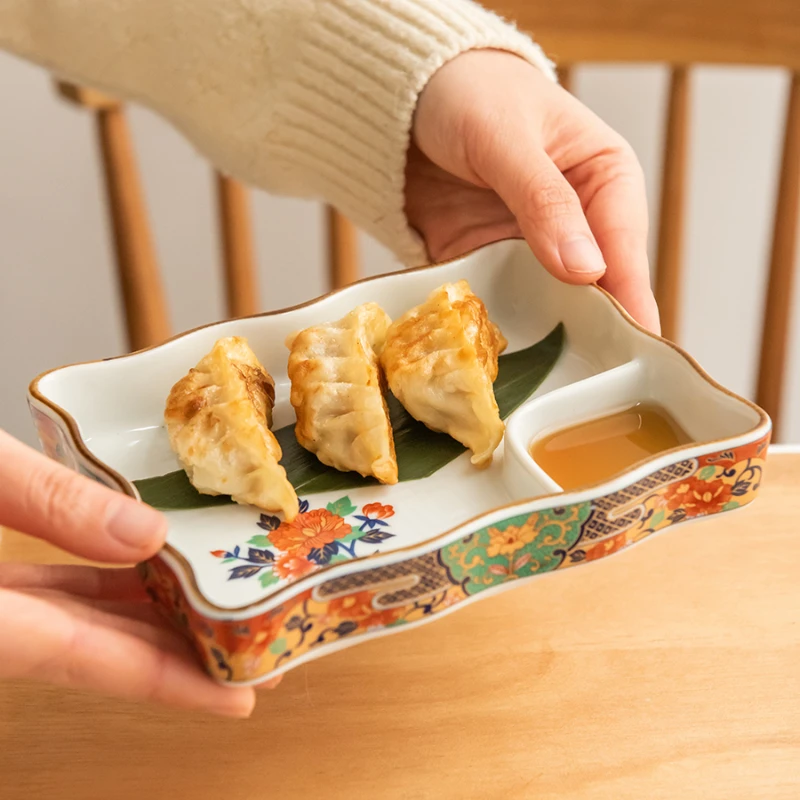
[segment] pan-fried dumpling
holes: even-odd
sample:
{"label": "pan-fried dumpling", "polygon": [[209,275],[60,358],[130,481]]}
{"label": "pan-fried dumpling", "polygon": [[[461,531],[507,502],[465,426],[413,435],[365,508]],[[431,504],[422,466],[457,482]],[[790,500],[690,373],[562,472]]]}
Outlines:
{"label": "pan-fried dumpling", "polygon": [[271,429],[275,393],[273,380],[258,361],[244,338],[231,337],[218,340],[212,350],[172,388],[166,404],[165,420],[171,445],[178,456],[191,482],[200,493],[210,495],[229,495],[238,503],[252,505],[269,512],[281,511],[290,522],[298,513],[298,498],[279,461],[282,451]]}
{"label": "pan-fried dumpling", "polygon": [[290,351],[288,372],[291,383],[291,401],[297,416],[296,437],[301,446],[315,454],[321,462],[342,471],[355,471],[364,476],[373,476],[387,485],[398,481],[398,468],[378,357],[391,321],[387,314],[374,302],[357,307],[339,321],[306,329],[286,340]]}
{"label": "pan-fried dumpling", "polygon": [[471,290],[466,280],[443,285],[431,293],[426,301],[395,321],[388,332],[381,359],[389,385],[394,395],[412,416],[434,430],[447,433],[473,452],[472,463],[480,467],[488,465],[504,433],[504,424],[501,420],[493,389],[498,369],[498,355],[508,344],[499,330],[489,319],[484,304]]}

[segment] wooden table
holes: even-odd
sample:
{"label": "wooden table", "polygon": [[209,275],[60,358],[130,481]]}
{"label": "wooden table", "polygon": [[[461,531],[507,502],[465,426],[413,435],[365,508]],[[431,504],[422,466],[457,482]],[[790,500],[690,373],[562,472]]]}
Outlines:
{"label": "wooden table", "polygon": [[[760,500],[747,511],[673,530],[609,560],[550,576],[472,606],[422,628],[362,645],[291,671],[277,691],[264,693],[253,720],[233,722],[148,708],[54,688],[19,684],[0,686],[0,799],[104,800],[134,798],[265,800],[269,798],[536,798],[713,800],[800,798],[800,455],[772,454]],[[4,558],[53,558],[53,552],[6,531],[0,552]]]}

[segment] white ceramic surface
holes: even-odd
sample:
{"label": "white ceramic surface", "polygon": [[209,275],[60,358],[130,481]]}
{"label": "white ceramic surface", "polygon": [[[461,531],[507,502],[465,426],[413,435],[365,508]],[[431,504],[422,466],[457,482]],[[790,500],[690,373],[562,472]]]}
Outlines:
{"label": "white ceramic surface", "polygon": [[[688,456],[753,440],[769,432],[769,422],[753,406],[712,384],[678,350],[635,327],[606,295],[593,287],[573,287],[558,282],[542,269],[522,241],[500,242],[452,263],[363,282],[304,306],[276,314],[226,322],[198,329],[153,349],[117,359],[67,367],[46,374],[32,385],[32,406],[74,421],[88,453],[130,482],[178,469],[162,423],[163,406],[170,387],[223,336],[244,335],[276,382],[275,427],[280,427],[294,420],[288,397],[286,334],[309,325],[339,318],[360,303],[377,300],[393,318],[425,299],[430,291],[445,282],[466,278],[508,340],[510,353],[543,339],[560,321],[566,326],[566,344],[558,363],[537,392],[509,419],[506,437],[488,471],[474,470],[465,454],[428,479],[347,492],[354,507],[377,502],[393,506],[392,539],[358,549],[373,568],[424,551],[431,539],[449,530],[453,539],[465,532],[459,526],[488,524],[525,502],[527,511],[536,507],[535,498],[558,491],[558,487],[532,460],[526,450],[535,435],[649,398],[664,404],[697,441],[717,443],[689,448]],[[252,508],[228,505],[169,513],[169,545],[191,565],[192,578],[169,553],[163,557],[179,574],[190,599],[208,615],[229,618],[243,608],[267,610],[285,580],[264,589],[256,580],[230,580],[213,551],[230,550],[252,537],[259,514]],[[364,567],[345,562],[301,580],[306,587]],[[658,466],[658,459],[603,485],[603,493],[633,482]],[[343,493],[309,497],[313,507],[324,507]],[[575,502],[598,494],[596,489],[573,493],[564,501]],[[79,451],[71,456],[76,462],[84,458]],[[665,455],[660,460],[666,464],[675,457]],[[191,590],[195,580],[201,597]]]}

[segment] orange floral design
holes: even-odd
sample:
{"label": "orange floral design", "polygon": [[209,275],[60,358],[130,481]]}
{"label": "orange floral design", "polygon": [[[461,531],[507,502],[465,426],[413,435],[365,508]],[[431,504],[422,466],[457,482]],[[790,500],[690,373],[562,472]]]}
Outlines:
{"label": "orange floral design", "polygon": [[693,479],[690,479],[666,488],[663,492],[659,494],[656,500],[657,507],[661,507],[666,509],[672,511],[683,506],[686,498],[692,487],[692,483]]}
{"label": "orange floral design", "polygon": [[488,530],[489,542],[486,550],[488,557],[493,558],[499,555],[510,556],[526,544],[531,542],[535,535],[535,530],[530,521],[521,526],[510,525],[501,531],[495,527]]}
{"label": "orange floral design", "polygon": [[336,598],[330,601],[329,606],[330,612],[344,619],[362,619],[374,612],[371,603],[373,593],[368,591],[363,591],[355,594]]}
{"label": "orange floral design", "polygon": [[328,607],[330,615],[343,620],[350,620],[358,622],[360,628],[367,628],[380,625],[386,625],[395,620],[401,609],[392,609],[378,610],[373,608],[372,603],[374,592],[363,591],[331,600]]}
{"label": "orange floral design", "polygon": [[716,513],[722,510],[725,505],[731,500],[731,485],[719,480],[711,482],[705,482],[697,481],[697,485],[692,488],[685,498],[684,504],[688,514],[694,516]]}
{"label": "orange floral design", "polygon": [[386,519],[391,517],[395,514],[393,506],[389,505],[384,505],[378,502],[374,502],[365,505],[362,510],[363,515],[371,519]]}
{"label": "orange floral design", "polygon": [[295,579],[307,574],[313,570],[314,565],[305,558],[291,553],[285,553],[279,557],[275,563],[274,572],[281,578],[288,578]]}
{"label": "orange floral design", "polygon": [[316,509],[298,515],[292,523],[284,522],[275,530],[270,533],[270,540],[275,547],[285,552],[299,557],[306,556],[313,550],[348,535],[351,531],[351,527],[343,518],[324,509]]}
{"label": "orange floral design", "polygon": [[[308,589],[288,598],[272,609],[244,619],[210,619],[194,608],[184,594],[174,570],[158,556],[139,567],[150,592],[192,639],[209,671],[222,681],[256,680],[277,667],[284,668],[319,647],[324,649],[346,637],[352,641],[371,629],[430,618],[468,598],[463,582],[449,586],[442,600],[430,606],[412,599],[399,608],[373,609],[374,589],[334,599],[315,599],[315,589]],[[714,454],[700,461],[701,467],[732,463],[734,475],[717,477],[716,473],[704,481],[695,476],[667,485],[645,498],[646,510],[685,509],[689,518],[717,512],[731,505],[746,505],[756,497],[760,482],[766,438],[721,457]],[[289,569],[291,564],[308,562],[300,552],[324,539],[326,544],[345,534],[350,526],[329,511],[306,512],[292,525],[282,525],[279,533],[269,528],[270,536],[294,549],[291,555],[275,552],[276,560]],[[493,545],[512,549],[503,575],[513,579],[514,564],[532,555],[519,552],[521,545],[540,535],[542,543],[556,538],[545,532],[549,512],[535,512],[524,524],[493,531]],[[649,536],[652,531],[681,521],[685,515],[663,513],[651,528],[635,526],[596,543],[582,542],[575,547],[586,548],[582,559],[564,559],[558,569],[601,558]],[[472,578],[486,568],[485,559],[478,558],[463,565]],[[378,504],[364,506],[364,514],[379,514]],[[229,552],[220,550],[213,554],[222,559]],[[490,566],[502,570],[505,565],[496,562]]]}
{"label": "orange floral design", "polygon": [[662,503],[671,511],[680,508],[684,508],[689,516],[694,516],[715,513],[721,510],[731,499],[731,485],[721,480],[705,481],[693,476],[687,480],[676,484],[670,493],[664,496]]}
{"label": "orange floral design", "polygon": [[622,532],[593,546],[586,550],[585,559],[587,562],[599,559],[617,552],[623,548],[627,542],[627,532]]}

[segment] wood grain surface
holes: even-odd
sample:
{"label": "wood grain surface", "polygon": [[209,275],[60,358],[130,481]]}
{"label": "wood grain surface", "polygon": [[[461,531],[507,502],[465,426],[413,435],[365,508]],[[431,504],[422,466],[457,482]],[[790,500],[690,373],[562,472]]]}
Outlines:
{"label": "wood grain surface", "polygon": [[[405,798],[530,798],[726,800],[800,798],[800,538],[798,534],[800,455],[772,455],[760,499],[745,511],[675,529],[605,561],[541,578],[415,630],[369,642],[298,668],[275,691],[263,693],[253,719],[235,722],[141,706],[45,686],[0,684],[0,797],[97,800],[137,798]],[[5,531],[0,546],[3,560],[62,560],[51,548]]]}
{"label": "wood grain surface", "polygon": [[559,0],[555,2],[535,2],[531,0],[485,0],[484,5],[515,21],[521,29],[530,32],[556,62],[572,64],[596,61],[631,62],[663,62],[675,65],[699,63],[774,65],[800,71],[800,5],[794,0],[605,0]]}

